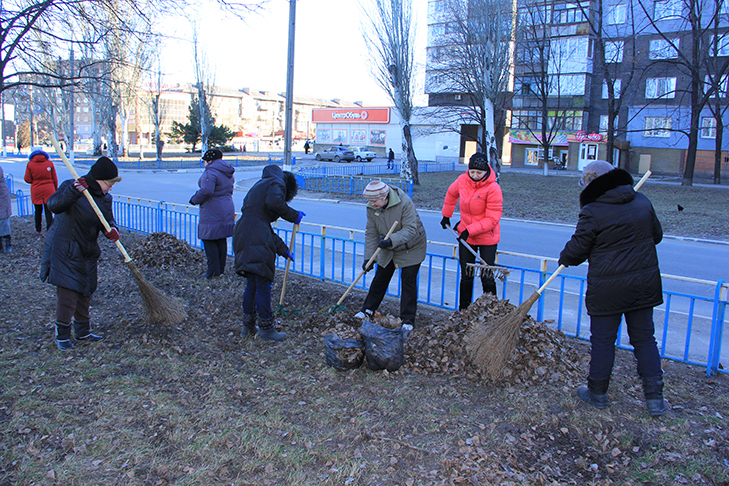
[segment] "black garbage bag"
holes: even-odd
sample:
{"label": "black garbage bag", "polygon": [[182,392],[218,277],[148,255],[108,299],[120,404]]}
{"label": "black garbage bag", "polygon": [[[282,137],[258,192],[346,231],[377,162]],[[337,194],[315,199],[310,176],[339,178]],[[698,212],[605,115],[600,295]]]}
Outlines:
{"label": "black garbage bag", "polygon": [[325,349],[325,360],[326,364],[339,370],[348,370],[355,369],[361,366],[364,360],[364,344],[362,340],[354,339],[342,339],[334,334],[329,334],[324,337]]}
{"label": "black garbage bag", "polygon": [[380,326],[369,321],[365,320],[360,331],[360,334],[364,342],[367,361],[369,368],[374,371],[385,369],[389,371],[395,371],[401,367],[404,361],[404,347],[405,337],[402,328],[390,329]]}

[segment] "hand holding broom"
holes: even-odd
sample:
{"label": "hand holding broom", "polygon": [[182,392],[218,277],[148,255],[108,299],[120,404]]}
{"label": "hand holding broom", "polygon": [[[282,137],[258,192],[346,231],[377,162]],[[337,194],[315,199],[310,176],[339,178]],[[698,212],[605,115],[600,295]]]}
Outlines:
{"label": "hand holding broom", "polygon": [[[119,239],[117,237],[115,244],[124,257],[124,261],[130,269],[138,284],[148,320],[152,323],[165,323],[174,324],[182,321],[188,316],[182,303],[167,296],[146,281],[136,266]],[[111,227],[85,185],[79,181],[79,175],[64,153],[55,137],[52,137],[52,142],[57,153],[77,183],[77,189],[81,188],[83,193],[105,229],[105,234],[109,233],[113,234]]]}
{"label": "hand holding broom", "polygon": [[[347,289],[339,300],[334,307],[330,310],[330,314],[335,312],[344,300],[348,294],[356,284],[363,275],[368,271],[378,255],[382,248],[378,247],[363,268],[363,269],[357,277]],[[394,231],[398,224],[398,221],[395,221],[392,225],[385,237],[381,239],[385,240],[389,239]]]}
{"label": "hand holding broom", "polygon": [[[539,298],[548,285],[552,282],[566,266],[560,265],[552,275],[525,301],[510,313],[498,318],[487,326],[481,325],[471,327],[465,335],[466,343],[466,348],[473,361],[481,370],[486,372],[493,381],[501,377],[504,367],[518,340],[519,328],[523,322],[532,306]],[[634,187],[637,192],[652,173],[648,170]]]}

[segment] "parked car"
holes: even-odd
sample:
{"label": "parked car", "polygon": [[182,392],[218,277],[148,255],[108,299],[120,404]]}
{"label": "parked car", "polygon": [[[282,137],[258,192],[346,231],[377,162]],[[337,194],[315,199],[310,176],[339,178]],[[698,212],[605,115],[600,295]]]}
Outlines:
{"label": "parked car", "polygon": [[356,162],[357,161],[367,160],[368,162],[372,160],[376,157],[376,154],[365,147],[360,147],[355,146],[350,148],[354,154]]}
{"label": "parked car", "polygon": [[355,158],[354,153],[348,147],[340,146],[333,146],[321,151],[316,153],[315,157],[317,161],[326,160],[337,162],[344,161],[352,162]]}

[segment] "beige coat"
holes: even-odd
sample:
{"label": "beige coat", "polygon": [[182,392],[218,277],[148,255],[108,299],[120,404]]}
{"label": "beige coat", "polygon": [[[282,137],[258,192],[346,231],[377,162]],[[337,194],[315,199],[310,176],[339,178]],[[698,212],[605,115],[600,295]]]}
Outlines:
{"label": "beige coat", "polygon": [[411,199],[405,192],[398,188],[390,188],[388,205],[384,209],[377,210],[368,203],[367,208],[367,221],[365,237],[365,261],[369,260],[376,250],[380,241],[387,233],[394,222],[399,221],[391,237],[393,245],[390,249],[381,249],[376,260],[379,265],[386,266],[393,260],[396,268],[408,267],[422,263],[425,258],[427,247],[427,240],[425,230],[413,203]]}

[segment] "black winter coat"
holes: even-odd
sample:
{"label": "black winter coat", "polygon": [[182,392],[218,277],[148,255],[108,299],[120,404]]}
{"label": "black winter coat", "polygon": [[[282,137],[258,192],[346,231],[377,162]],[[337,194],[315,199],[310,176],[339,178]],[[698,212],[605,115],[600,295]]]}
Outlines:
{"label": "black winter coat", "polygon": [[[97,289],[97,262],[100,255],[100,248],[97,242],[99,232],[104,232],[104,227],[85,196],[73,187],[73,180],[68,180],[63,182],[56,192],[49,198],[47,204],[51,211],[57,215],[45,238],[41,264],[40,279],[56,286],[72,290],[89,297]],[[111,226],[116,226],[112,211],[112,195],[103,194],[98,184],[88,174],[84,177],[89,185],[89,189],[96,203]]]}
{"label": "black winter coat", "polygon": [[271,224],[280,217],[290,222],[296,222],[300,212],[287,205],[296,193],[295,179],[291,176],[286,177],[280,167],[273,165],[263,168],[263,177],[247,192],[241,211],[242,215],[235,224],[233,235],[233,245],[235,256],[235,272],[245,277],[248,273],[259,275],[273,282],[275,273],[275,259],[277,254],[284,256],[288,250],[287,246],[273,230]]}
{"label": "black winter coat", "polygon": [[589,260],[588,281],[585,304],[589,315],[600,316],[613,315],[656,306],[662,303],[662,286],[656,248],[663,235],[661,225],[647,196],[633,191],[633,177],[623,169],[615,169],[593,180],[583,191],[580,196],[581,211],[575,232],[560,254],[559,263],[571,266]]}

